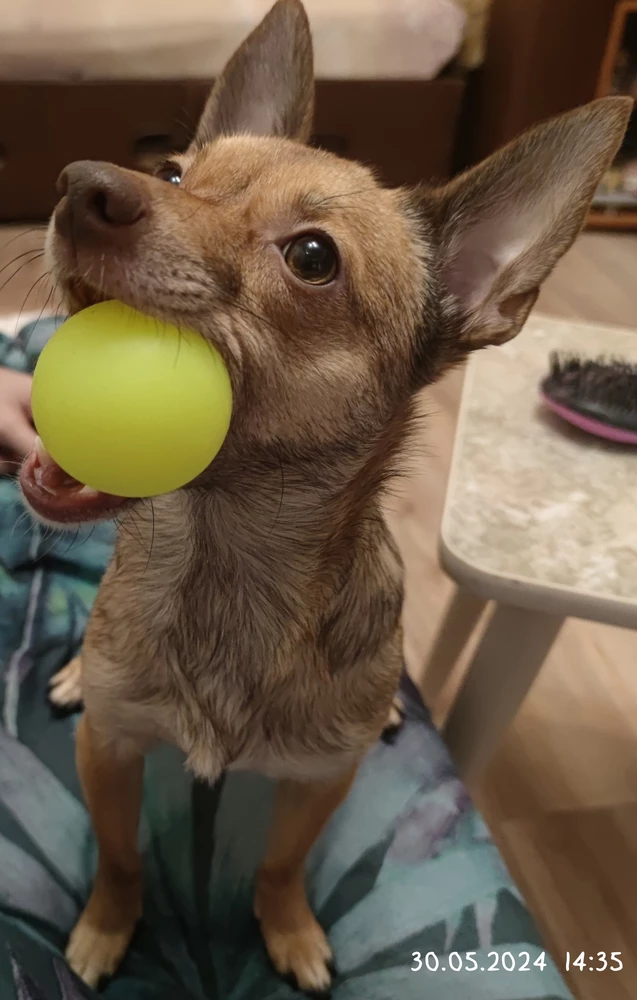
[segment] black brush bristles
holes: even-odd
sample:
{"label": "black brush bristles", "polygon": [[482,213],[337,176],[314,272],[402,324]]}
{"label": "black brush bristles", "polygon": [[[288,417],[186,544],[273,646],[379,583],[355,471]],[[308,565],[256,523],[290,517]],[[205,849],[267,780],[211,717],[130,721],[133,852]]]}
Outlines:
{"label": "black brush bristles", "polygon": [[590,419],[621,430],[637,433],[637,364],[632,364],[620,359],[602,357],[591,359],[556,352],[551,355],[549,375],[543,380],[541,388],[544,395],[557,404]]}

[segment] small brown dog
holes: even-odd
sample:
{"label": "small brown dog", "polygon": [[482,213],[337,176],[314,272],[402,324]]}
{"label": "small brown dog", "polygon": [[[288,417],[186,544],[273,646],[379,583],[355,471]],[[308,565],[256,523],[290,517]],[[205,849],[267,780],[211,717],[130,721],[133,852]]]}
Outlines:
{"label": "small brown dog", "polygon": [[[439,190],[385,190],[366,168],[308,147],[313,99],[311,38],[300,0],[280,0],[236,53],[212,91],[192,147],[150,177],[102,163],[78,162],[64,170],[47,247],[70,311],[115,297],[145,312],[200,331],[222,351],[233,381],[234,411],[229,437],[211,467],[186,488],[145,505],[94,492],[67,478],[39,446],[24,462],[20,484],[36,514],[59,525],[117,516],[123,525],[91,617],[81,656],[84,715],[78,731],[77,764],[99,846],[99,867],[90,900],[70,939],[67,958],[89,984],[116,970],[142,911],[137,835],[144,754],[158,740],[181,746],[194,773],[214,782],[224,768],[254,768],[279,779],[273,829],[256,884],[255,908],[272,962],[305,989],[324,990],[330,983],[330,947],[306,900],[303,861],[320,831],[346,794],[361,758],[383,730],[401,672],[402,563],[380,513],[380,495],[408,433],[415,394],[476,348],[506,342],[520,330],[549,271],[574,241],[597,184],[622,138],[632,102],[621,98],[595,102],[536,129],[491,159]],[[60,703],[77,697],[80,664],[76,660],[57,677],[53,695]],[[124,530],[136,510],[135,532]]]}

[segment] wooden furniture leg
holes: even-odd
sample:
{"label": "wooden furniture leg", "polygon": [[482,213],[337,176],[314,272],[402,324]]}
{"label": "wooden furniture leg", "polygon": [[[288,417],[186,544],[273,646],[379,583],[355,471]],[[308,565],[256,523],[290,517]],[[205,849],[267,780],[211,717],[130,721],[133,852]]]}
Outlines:
{"label": "wooden furniture leg", "polygon": [[486,765],[532,684],[564,620],[560,617],[499,604],[495,609],[483,638],[473,658],[443,730],[443,735],[461,775],[466,780],[473,780]]}
{"label": "wooden furniture leg", "polygon": [[426,703],[431,707],[435,702],[472,633],[487,603],[464,589],[457,587],[451,599],[435,640],[426,667],[422,687]]}

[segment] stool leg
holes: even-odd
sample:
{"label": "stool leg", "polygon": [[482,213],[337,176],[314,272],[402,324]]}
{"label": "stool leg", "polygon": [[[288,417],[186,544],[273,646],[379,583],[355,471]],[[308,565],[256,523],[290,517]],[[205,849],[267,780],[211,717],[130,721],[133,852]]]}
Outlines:
{"label": "stool leg", "polygon": [[462,777],[468,780],[475,778],[488,762],[531,686],[563,622],[564,618],[502,605],[497,605],[464,679],[462,686],[443,729],[443,735]]}
{"label": "stool leg", "polygon": [[422,687],[425,700],[429,706],[434,703],[470,637],[486,605],[486,601],[458,587],[452,597],[433,645],[425,670]]}

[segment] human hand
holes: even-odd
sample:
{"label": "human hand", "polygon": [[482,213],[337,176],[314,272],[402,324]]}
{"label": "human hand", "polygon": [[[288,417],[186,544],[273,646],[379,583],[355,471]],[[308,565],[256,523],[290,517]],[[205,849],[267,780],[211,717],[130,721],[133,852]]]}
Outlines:
{"label": "human hand", "polygon": [[9,474],[17,472],[20,462],[33,447],[36,435],[33,425],[30,405],[32,380],[31,376],[0,366],[0,474]]}

